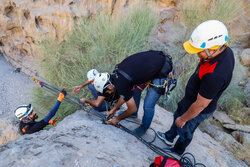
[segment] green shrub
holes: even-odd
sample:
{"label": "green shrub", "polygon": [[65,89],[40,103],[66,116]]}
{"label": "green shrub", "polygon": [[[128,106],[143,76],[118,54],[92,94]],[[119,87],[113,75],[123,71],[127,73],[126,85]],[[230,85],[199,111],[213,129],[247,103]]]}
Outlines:
{"label": "green shrub", "polygon": [[242,2],[238,0],[218,0],[202,1],[190,0],[186,0],[186,1],[182,3],[181,9],[182,17],[188,29],[192,31],[196,26],[203,22],[207,20],[219,20],[223,22],[223,23],[227,25],[227,24],[231,23],[240,17],[240,12],[243,8],[242,6]]}
{"label": "green shrub", "polygon": [[[64,87],[70,92],[73,86],[79,85],[86,80],[86,74],[88,70],[95,68],[100,72],[112,72],[115,65],[125,58],[127,56],[147,49],[146,44],[151,31],[158,22],[157,15],[154,14],[151,9],[145,6],[137,6],[130,10],[129,14],[122,13],[118,17],[108,16],[103,13],[95,18],[83,20],[80,25],[75,25],[74,30],[62,43],[58,43],[52,40],[46,40],[42,42],[42,45],[44,53],[44,58],[42,62],[42,68],[45,78],[60,88]],[[46,92],[41,92],[38,87],[34,92],[34,102],[38,104],[40,107],[45,106],[44,110],[48,111],[56,100],[56,98],[49,96]],[[61,118],[77,110],[73,106],[67,103],[60,107]],[[86,87],[85,89],[78,93],[77,97],[85,97],[92,98],[92,97]]]}

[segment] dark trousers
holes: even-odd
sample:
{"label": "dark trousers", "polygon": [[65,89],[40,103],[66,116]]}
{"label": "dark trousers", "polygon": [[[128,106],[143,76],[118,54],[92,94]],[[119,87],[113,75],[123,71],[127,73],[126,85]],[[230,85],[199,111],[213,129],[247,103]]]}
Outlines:
{"label": "dark trousers", "polygon": [[209,117],[213,114],[213,112],[206,114],[200,114],[198,115],[194,118],[188,121],[183,128],[178,128],[174,123],[177,117],[181,116],[183,114],[179,114],[183,112],[181,112],[181,108],[179,105],[178,108],[176,112],[174,114],[174,120],[172,125],[169,131],[165,132],[166,139],[169,141],[173,142],[176,136],[179,135],[179,137],[177,141],[174,146],[174,151],[179,154],[183,154],[186,148],[190,143],[192,141],[193,135],[195,130],[201,122]]}

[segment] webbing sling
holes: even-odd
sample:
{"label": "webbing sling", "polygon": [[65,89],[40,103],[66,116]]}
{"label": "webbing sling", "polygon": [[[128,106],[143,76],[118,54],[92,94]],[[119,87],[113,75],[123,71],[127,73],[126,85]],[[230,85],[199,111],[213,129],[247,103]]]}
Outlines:
{"label": "webbing sling", "polygon": [[131,84],[133,80],[132,79],[127,73],[123,71],[118,69],[117,72],[119,73],[124,77],[125,77]]}

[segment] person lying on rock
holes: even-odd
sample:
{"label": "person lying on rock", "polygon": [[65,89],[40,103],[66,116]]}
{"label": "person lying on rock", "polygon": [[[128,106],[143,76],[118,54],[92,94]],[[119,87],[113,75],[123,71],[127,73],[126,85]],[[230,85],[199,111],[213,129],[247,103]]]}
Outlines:
{"label": "person lying on rock", "polygon": [[170,130],[164,133],[160,132],[157,132],[157,136],[161,139],[168,145],[172,146],[175,138],[179,135],[179,137],[174,146],[168,149],[178,154],[183,154],[187,146],[191,143],[194,132],[200,123],[212,115],[217,106],[217,102],[224,90],[227,88],[231,81],[235,62],[233,52],[228,46],[228,33],[227,29],[223,23],[217,20],[209,20],[202,23],[195,28],[191,36],[190,40],[183,44],[185,50],[191,54],[197,54],[200,59],[200,63],[186,85],[185,97],[178,103],[178,107],[174,115],[174,120]]}
{"label": "person lying on rock", "polygon": [[38,116],[31,105],[32,104],[26,105],[22,105],[17,108],[14,112],[16,117],[20,120],[19,129],[22,135],[23,134],[31,134],[39,131],[43,129],[49,124],[52,125],[52,123],[55,127],[55,123],[59,118],[54,119],[56,120],[51,120],[51,119],[56,113],[61,103],[65,96],[66,96],[67,93],[64,88],[60,93],[55,105],[53,107],[47,115],[40,121],[39,122],[35,121],[38,117]]}
{"label": "person lying on rock", "polygon": [[[149,50],[151,51],[148,51],[137,53],[126,58],[119,64],[116,67],[114,74],[109,75],[108,73],[101,74],[97,75],[94,81],[94,86],[98,92],[112,94],[118,93],[119,99],[115,106],[107,113],[107,118],[113,118],[108,122],[113,125],[117,125],[121,120],[126,118],[134,114],[137,116],[137,110],[139,107],[141,92],[146,86],[145,83],[152,81],[152,86],[150,86],[144,101],[144,115],[142,120],[142,124],[136,129],[132,132],[136,135],[141,136],[145,134],[150,125],[153,118],[155,105],[162,93],[161,91],[157,91],[154,87],[155,86],[162,83],[162,81],[165,81],[169,74],[172,70],[172,60],[162,52],[160,51]],[[123,103],[126,103],[128,109],[117,117],[113,117],[118,109]],[[140,91],[133,91],[133,87],[140,85]],[[165,87],[163,87],[163,95],[165,91]]]}

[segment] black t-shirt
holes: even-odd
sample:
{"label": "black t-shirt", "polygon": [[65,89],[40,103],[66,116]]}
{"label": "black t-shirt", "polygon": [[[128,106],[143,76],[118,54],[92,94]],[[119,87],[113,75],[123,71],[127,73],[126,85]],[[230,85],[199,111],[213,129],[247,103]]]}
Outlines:
{"label": "black t-shirt", "polygon": [[[32,121],[26,123],[22,121],[20,122],[19,126],[19,130],[20,130],[22,134],[31,134],[37,132],[41,130],[46,126],[48,125],[43,121],[45,120],[42,120],[38,122]],[[24,127],[24,131],[23,129]]]}
{"label": "black t-shirt", "polygon": [[105,101],[109,102],[111,106],[112,104],[113,106],[113,103],[117,101],[119,98],[120,97],[118,93],[117,92],[116,90],[115,94],[109,95],[111,94],[106,93],[102,93],[98,92],[98,96],[104,96],[105,97]]}
{"label": "black t-shirt", "polygon": [[223,91],[227,88],[231,81],[235,62],[234,57],[234,55],[232,51],[228,46],[221,54],[210,60],[204,63],[200,63],[193,74],[190,78],[186,87],[186,90],[185,95],[181,102],[179,104],[182,114],[187,111],[191,104],[196,101],[198,93],[203,97],[209,99],[213,99],[210,103],[201,113],[209,113],[214,112],[217,106],[217,102]]}
{"label": "black t-shirt", "polygon": [[132,97],[132,93],[131,89],[132,89],[134,85],[139,85],[147,82],[151,80],[152,80],[158,76],[164,63],[165,63],[165,55],[160,51],[155,51],[151,50],[149,51],[137,53],[128,57],[125,59],[119,64],[118,65],[118,69],[121,70],[127,74],[132,78],[132,82],[131,82],[122,75],[120,73],[116,73],[112,75],[111,76],[111,81],[113,81],[116,88],[117,93],[126,101],[127,101]]}

